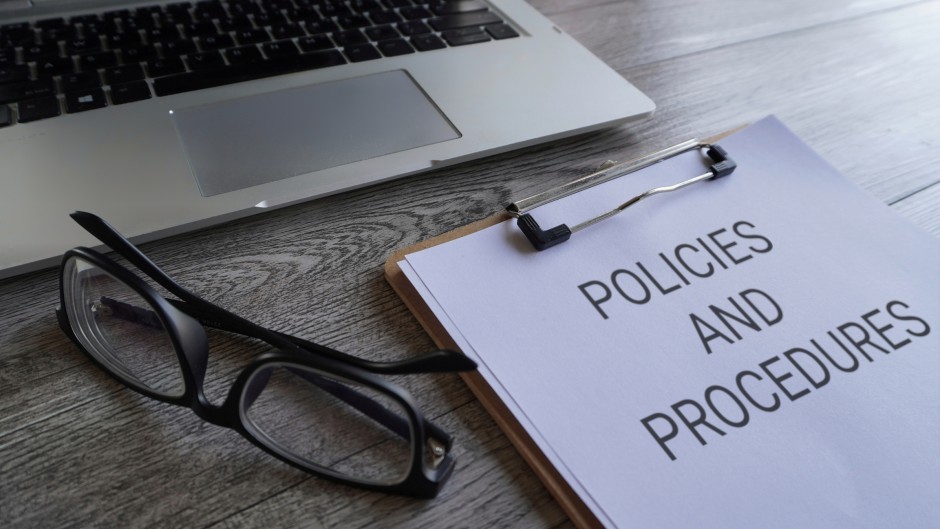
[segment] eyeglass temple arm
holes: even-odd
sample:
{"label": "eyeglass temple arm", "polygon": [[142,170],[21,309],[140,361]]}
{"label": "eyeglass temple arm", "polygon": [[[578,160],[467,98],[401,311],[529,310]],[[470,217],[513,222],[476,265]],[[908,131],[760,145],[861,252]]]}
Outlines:
{"label": "eyeglass temple arm", "polygon": [[382,362],[376,362],[360,359],[300,338],[275,331],[270,331],[280,337],[287,340],[304,349],[343,360],[347,358],[351,358],[371,371],[380,374],[404,374],[443,373],[467,371],[471,371],[477,368],[477,364],[471,359],[462,353],[447,349],[442,349],[424,354],[418,357],[396,361]]}
{"label": "eyeglass temple arm", "polygon": [[173,300],[168,300],[173,305],[200,321],[204,325],[225,331],[240,334],[261,340],[275,347],[284,348],[286,343],[290,345],[289,350],[303,354],[316,354],[358,367],[377,374],[412,374],[467,371],[476,369],[476,363],[464,354],[452,350],[442,349],[414,358],[385,362],[370,361],[344,353],[310,341],[263,327],[213,305],[209,304],[212,310],[206,311],[202,308]]}
{"label": "eyeglass temple arm", "polygon": [[294,374],[330,393],[374,420],[382,424],[391,431],[403,438],[408,438],[410,434],[409,424],[407,420],[390,411],[374,400],[347,386],[335,382],[311,372],[298,369],[287,369]]}
{"label": "eyeglass temple arm", "polygon": [[80,211],[75,211],[69,216],[87,231],[150,277],[159,284],[178,297],[191,302],[199,302],[203,300],[174,281],[134,245],[103,219],[91,213]]}
{"label": "eyeglass temple arm", "polygon": [[88,212],[77,211],[69,215],[81,226],[162,286],[185,302],[185,305],[173,303],[179,308],[207,325],[231,332],[243,334],[271,343],[268,332],[301,348],[381,374],[410,374],[440,372],[469,371],[477,367],[474,361],[462,354],[448,350],[439,350],[417,358],[391,362],[374,362],[365,360],[281,333],[263,328],[203,299],[176,283],[134,245],[103,219]]}
{"label": "eyeglass temple arm", "polygon": [[[410,437],[409,422],[386,408],[371,398],[351,388],[310,372],[301,370],[289,369],[290,371],[335,396],[363,413],[406,440]],[[452,442],[452,437],[430,421],[424,420],[425,428],[429,436],[440,441],[449,448]]]}
{"label": "eyeglass temple arm", "polygon": [[[379,423],[403,439],[409,439],[411,431],[408,421],[380,404],[373,399],[350,387],[330,380],[326,377],[304,370],[287,367],[288,371],[327,392]],[[253,377],[246,390],[245,396],[246,400],[245,407],[249,408],[262,392],[269,379],[270,375],[263,377]],[[429,421],[424,420],[425,435],[427,439],[434,439],[448,449],[452,446],[452,437],[443,430]]]}

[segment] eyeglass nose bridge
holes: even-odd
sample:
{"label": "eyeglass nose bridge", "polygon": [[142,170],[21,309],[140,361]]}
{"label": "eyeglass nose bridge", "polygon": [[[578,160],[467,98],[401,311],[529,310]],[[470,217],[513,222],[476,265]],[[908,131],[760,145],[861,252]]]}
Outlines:
{"label": "eyeglass nose bridge", "polygon": [[192,399],[186,404],[198,417],[207,422],[217,426],[228,428],[236,429],[239,424],[237,414],[232,413],[231,407],[224,405],[215,405],[211,403],[205,395],[200,386],[195,389]]}

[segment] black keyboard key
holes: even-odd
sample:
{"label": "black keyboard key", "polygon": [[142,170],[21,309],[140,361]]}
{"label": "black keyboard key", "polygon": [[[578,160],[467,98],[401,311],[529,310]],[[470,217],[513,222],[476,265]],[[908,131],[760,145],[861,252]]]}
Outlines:
{"label": "black keyboard key", "polygon": [[297,42],[303,52],[308,52],[324,50],[333,48],[333,44],[328,37],[321,35],[316,35],[312,36],[299,38]]}
{"label": "black keyboard key", "polygon": [[387,40],[377,43],[378,48],[384,56],[389,57],[403,55],[413,53],[415,52],[414,48],[402,39],[396,39],[392,40]]}
{"label": "black keyboard key", "polygon": [[65,51],[67,55],[76,55],[98,51],[102,49],[100,38],[82,38],[75,38],[65,42]]}
{"label": "black keyboard key", "polygon": [[284,40],[282,41],[278,41],[266,43],[262,45],[262,49],[267,57],[271,58],[280,57],[286,57],[299,54],[299,51],[296,45],[290,40]]}
{"label": "black keyboard key", "polygon": [[194,71],[201,70],[205,70],[218,68],[224,66],[224,61],[219,51],[209,51],[211,52],[200,53],[188,55],[186,61],[189,69]]}
{"label": "black keyboard key", "polygon": [[13,46],[30,44],[35,42],[35,33],[31,26],[26,22],[11,24],[0,26],[0,45],[6,45]]}
{"label": "black keyboard key", "polygon": [[224,51],[226,58],[230,64],[235,65],[254,63],[263,61],[264,59],[260,51],[257,47],[252,45],[228,49]]}
{"label": "black keyboard key", "polygon": [[259,27],[288,23],[287,17],[278,12],[264,12],[254,16],[253,17],[255,25]]}
{"label": "black keyboard key", "polygon": [[337,25],[330,20],[306,20],[304,26],[309,34],[313,35],[336,31],[339,29]]}
{"label": "black keyboard key", "polygon": [[315,9],[313,5],[304,5],[294,10],[290,17],[292,21],[303,24],[306,24],[307,22],[320,20],[321,18]]}
{"label": "black keyboard key", "polygon": [[498,23],[502,22],[499,16],[489,11],[483,12],[467,13],[445,16],[432,19],[428,22],[435,30],[440,31]]}
{"label": "black keyboard key", "polygon": [[152,45],[158,43],[179,40],[182,36],[178,28],[174,25],[170,25],[165,27],[158,27],[150,29],[144,32],[147,42]]}
{"label": "black keyboard key", "polygon": [[360,13],[380,11],[384,8],[380,5],[377,1],[373,0],[349,0],[349,7],[354,11]]}
{"label": "black keyboard key", "polygon": [[433,31],[427,25],[420,21],[410,21],[397,24],[398,31],[407,36],[430,33]]}
{"label": "black keyboard key", "polygon": [[105,19],[99,24],[98,28],[99,32],[100,32],[107,36],[122,35],[123,31],[120,27],[120,22],[116,20]]}
{"label": "black keyboard key", "polygon": [[61,115],[61,111],[58,99],[53,96],[20,102],[18,105],[19,123],[24,123],[57,116]]}
{"label": "black keyboard key", "polygon": [[139,14],[135,14],[132,19],[132,23],[137,29],[141,29],[146,31],[158,27],[162,21],[157,19],[150,13],[141,13]]}
{"label": "black keyboard key", "polygon": [[314,3],[310,0],[297,0],[295,6],[286,10],[291,19],[295,20],[300,20],[310,16],[314,16],[317,15]]}
{"label": "black keyboard key", "polygon": [[458,46],[483,42],[491,40],[487,34],[478,28],[463,28],[449,31],[444,31],[441,35],[450,46]]}
{"label": "black keyboard key", "polygon": [[437,2],[430,5],[431,10],[438,15],[446,15],[482,11],[486,11],[487,7],[483,4],[475,0],[451,0],[449,1]]}
{"label": "black keyboard key", "polygon": [[25,65],[20,65],[13,64],[6,66],[0,66],[0,85],[4,84],[24,82],[28,80],[30,75],[29,68]]}
{"label": "black keyboard key", "polygon": [[102,18],[105,20],[121,20],[130,18],[131,14],[130,10],[126,9],[122,9],[118,10],[114,10],[103,13]]}
{"label": "black keyboard key", "polygon": [[255,15],[259,14],[263,11],[259,5],[254,3],[229,3],[229,13],[235,18],[244,18],[250,15]]}
{"label": "black keyboard key", "polygon": [[431,12],[427,9],[423,7],[419,6],[417,7],[408,7],[400,9],[399,14],[403,17],[408,20],[424,19],[433,16]]}
{"label": "black keyboard key", "polygon": [[399,38],[401,35],[391,26],[388,25],[365,29],[366,35],[373,41],[379,41]]}
{"label": "black keyboard key", "polygon": [[62,89],[65,93],[79,91],[87,89],[101,87],[100,79],[97,73],[83,72],[85,73],[75,73],[63,75],[61,79]]}
{"label": "black keyboard key", "polygon": [[359,45],[346,46],[343,50],[344,53],[351,62],[359,62],[381,58],[381,55],[377,49],[370,44],[357,44]]}
{"label": "black keyboard key", "polygon": [[393,11],[381,10],[383,11],[373,11],[369,12],[369,17],[375,25],[394,23],[402,21],[402,17]]}
{"label": "black keyboard key", "polygon": [[172,13],[168,12],[164,15],[165,23],[171,25],[178,24],[183,25],[187,25],[196,22],[188,11],[182,11],[178,12],[174,12]]}
{"label": "black keyboard key", "polygon": [[185,35],[191,38],[213,36],[218,34],[218,30],[214,23],[210,21],[205,21],[201,22],[197,22],[190,24],[186,24],[182,25]]}
{"label": "black keyboard key", "polygon": [[31,26],[29,22],[21,22],[17,23],[0,25],[0,35],[7,35],[19,31],[25,31],[27,30],[32,31]]}
{"label": "black keyboard key", "polygon": [[232,17],[217,20],[219,28],[222,32],[230,32],[246,30],[250,30],[254,28],[254,26],[250,18],[243,16],[238,16]]}
{"label": "black keyboard key", "polygon": [[85,15],[81,15],[75,16],[70,17],[69,22],[71,24],[76,24],[89,25],[98,24],[100,21],[100,17],[96,14],[89,14]]}
{"label": "black keyboard key", "polygon": [[344,29],[352,29],[368,27],[373,24],[364,16],[360,15],[349,15],[336,18],[336,22]]}
{"label": "black keyboard key", "polygon": [[99,24],[95,25],[87,25],[82,27],[80,38],[83,38],[100,42],[100,37],[107,33],[103,27]]}
{"label": "black keyboard key", "polygon": [[412,36],[410,39],[411,44],[419,51],[429,51],[439,49],[446,48],[446,44],[437,36],[432,33],[427,34],[423,34]]}
{"label": "black keyboard key", "polygon": [[143,44],[143,41],[140,35],[136,33],[130,34],[118,33],[116,34],[105,36],[105,42],[109,50],[115,50],[129,48],[139,46]]}
{"label": "black keyboard key", "polygon": [[105,107],[107,104],[103,90],[99,88],[92,88],[65,94],[65,105],[67,113],[76,113]]}
{"label": "black keyboard key", "polygon": [[485,27],[486,31],[495,39],[499,40],[517,37],[520,35],[515,30],[506,24],[497,24],[493,25],[489,25]]}
{"label": "black keyboard key", "polygon": [[73,60],[69,57],[62,58],[61,57],[43,59],[36,62],[36,76],[39,78],[50,78],[55,76],[74,72]]}
{"label": "black keyboard key", "polygon": [[33,62],[41,59],[58,57],[60,56],[60,52],[58,43],[50,43],[46,44],[36,44],[29,46],[24,46],[22,52],[24,62]]}
{"label": "black keyboard key", "polygon": [[382,0],[383,4],[390,8],[399,8],[410,7],[414,4],[409,0]]}
{"label": "black keyboard key", "polygon": [[231,36],[227,34],[220,34],[218,35],[213,35],[200,38],[199,45],[201,50],[204,51],[216,50],[235,46],[235,43]]}
{"label": "black keyboard key", "polygon": [[42,30],[39,35],[42,42],[47,43],[53,43],[59,41],[66,41],[74,39],[78,37],[78,31],[76,27],[69,26],[65,27],[46,29]]}
{"label": "black keyboard key", "polygon": [[221,2],[211,1],[197,2],[192,10],[193,17],[197,20],[208,20],[226,17],[226,13]]}
{"label": "black keyboard key", "polygon": [[134,81],[132,82],[112,85],[110,93],[112,104],[117,105],[148,99],[152,97],[149,87],[145,81]]}
{"label": "black keyboard key", "polygon": [[195,44],[189,40],[180,40],[161,43],[161,47],[164,58],[175,57],[192,54],[196,52]]}
{"label": "black keyboard key", "polygon": [[155,5],[149,5],[147,6],[142,6],[132,11],[131,16],[132,18],[141,19],[148,17],[161,17],[163,13],[161,6]]}
{"label": "black keyboard key", "polygon": [[106,51],[82,55],[79,60],[80,65],[83,71],[88,72],[96,72],[98,69],[114,67],[117,63],[117,57],[113,51]]}
{"label": "black keyboard key", "polygon": [[324,3],[319,5],[321,14],[325,17],[341,17],[354,15],[351,10],[341,3]]}
{"label": "black keyboard key", "polygon": [[11,103],[24,100],[51,96],[55,96],[56,92],[54,82],[50,79],[45,80],[29,81],[19,83],[0,85],[0,104]]}
{"label": "black keyboard key", "polygon": [[127,19],[121,21],[121,31],[125,33],[136,33],[142,30],[150,29],[149,28],[141,25],[137,20],[133,19]]}
{"label": "black keyboard key", "polygon": [[277,40],[288,39],[303,36],[306,34],[300,25],[291,23],[283,24],[272,25],[270,29],[272,37]]}
{"label": "black keyboard key", "polygon": [[12,112],[9,106],[5,105],[0,105],[0,127],[4,127],[9,126],[13,124],[13,117]]}
{"label": "black keyboard key", "polygon": [[249,65],[236,65],[199,72],[193,72],[160,78],[153,81],[154,92],[159,96],[163,96],[235,83],[290,73],[339,65],[347,62],[338,51],[331,51],[303,54],[290,57],[285,57],[270,59],[261,63]]}
{"label": "black keyboard key", "polygon": [[143,69],[139,64],[129,64],[127,65],[115,67],[105,70],[105,81],[110,85],[125,83],[130,81],[141,80],[145,77]]}
{"label": "black keyboard key", "polygon": [[359,30],[349,30],[341,32],[333,33],[332,37],[334,42],[340,47],[368,43],[368,38]]}
{"label": "black keyboard key", "polygon": [[181,13],[187,13],[192,6],[192,2],[175,2],[177,3],[167,4],[164,8],[165,12],[173,15],[177,15]]}
{"label": "black keyboard key", "polygon": [[289,0],[265,0],[265,5],[269,7],[267,7],[268,11],[274,11],[289,10],[294,8],[294,4]]}
{"label": "black keyboard key", "polygon": [[121,62],[124,64],[133,64],[148,61],[157,57],[157,53],[155,48],[148,46],[142,46],[140,47],[129,48],[121,50]]}
{"label": "black keyboard key", "polygon": [[42,30],[49,29],[66,27],[67,25],[65,19],[61,17],[52,18],[36,21],[32,24],[37,28]]}
{"label": "black keyboard key", "polygon": [[163,59],[152,59],[147,62],[146,68],[148,75],[152,78],[181,73],[185,71],[185,67],[182,61],[179,57],[168,57]]}
{"label": "black keyboard key", "polygon": [[235,32],[235,38],[240,45],[244,45],[265,42],[271,40],[270,36],[266,30],[262,28],[257,29],[248,29],[240,30]]}

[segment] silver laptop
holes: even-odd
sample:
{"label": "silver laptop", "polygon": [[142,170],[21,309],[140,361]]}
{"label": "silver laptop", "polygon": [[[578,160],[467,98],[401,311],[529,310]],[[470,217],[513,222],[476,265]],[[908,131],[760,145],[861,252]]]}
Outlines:
{"label": "silver laptop", "polygon": [[70,247],[97,243],[66,217],[74,209],[94,212],[141,242],[386,180],[648,116],[654,103],[522,0],[225,0],[161,3],[86,2],[71,0],[0,0],[0,278],[51,265]]}

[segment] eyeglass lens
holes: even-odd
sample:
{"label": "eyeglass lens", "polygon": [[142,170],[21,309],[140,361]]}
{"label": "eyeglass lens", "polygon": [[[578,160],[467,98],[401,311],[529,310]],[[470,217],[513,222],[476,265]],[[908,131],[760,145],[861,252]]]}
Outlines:
{"label": "eyeglass lens", "polygon": [[87,351],[114,373],[131,384],[165,396],[176,397],[184,394],[185,386],[177,355],[165,327],[145,300],[127,285],[92,263],[73,255],[63,266],[63,288],[65,308],[74,334]]}
{"label": "eyeglass lens", "polygon": [[248,382],[241,403],[241,413],[260,440],[291,454],[302,462],[326,469],[338,475],[371,484],[394,484],[402,482],[408,475],[412,459],[413,428],[406,410],[394,399],[370,387],[330,375],[305,366],[293,364],[269,364],[253,373]]}

